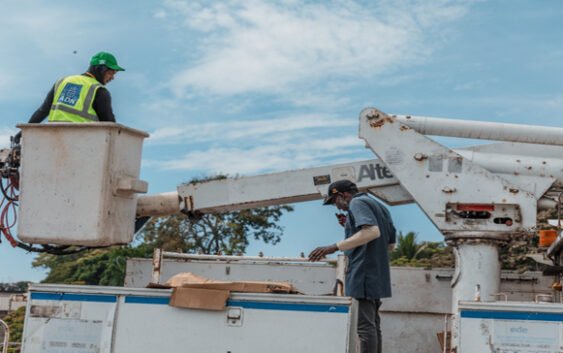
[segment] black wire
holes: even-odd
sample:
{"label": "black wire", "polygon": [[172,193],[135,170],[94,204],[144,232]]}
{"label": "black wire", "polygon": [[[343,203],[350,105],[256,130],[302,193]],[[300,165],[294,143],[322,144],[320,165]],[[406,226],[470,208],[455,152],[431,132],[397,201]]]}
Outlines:
{"label": "black wire", "polygon": [[46,253],[54,255],[67,255],[76,254],[88,250],[106,248],[109,246],[95,247],[80,247],[76,248],[69,246],[64,246],[42,245],[39,247],[34,246],[31,244],[26,244],[20,241],[17,241],[17,247],[21,248],[29,252]]}
{"label": "black wire", "polygon": [[3,180],[0,180],[0,188],[3,195],[6,200],[13,202],[17,202],[18,200],[13,198],[9,196],[8,195],[6,190],[4,184]]}

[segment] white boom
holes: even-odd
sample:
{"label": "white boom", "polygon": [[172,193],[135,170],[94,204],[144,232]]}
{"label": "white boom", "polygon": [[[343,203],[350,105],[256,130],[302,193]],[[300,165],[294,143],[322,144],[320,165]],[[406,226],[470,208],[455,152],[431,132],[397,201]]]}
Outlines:
{"label": "white boom", "polygon": [[446,136],[462,138],[479,139],[549,145],[563,146],[563,128],[525,125],[481,121],[461,120],[427,117],[397,115],[392,117],[397,121],[415,130],[419,133],[425,135]]}
{"label": "white boom", "polygon": [[377,160],[368,160],[344,164],[253,176],[223,179],[183,184],[178,187],[177,193],[172,192],[159,195],[140,197],[138,201],[137,215],[142,216],[176,213],[181,210],[185,212],[221,212],[288,203],[300,202],[321,199],[331,181],[342,179],[353,179],[362,191],[369,191],[389,204],[393,205],[413,202],[411,197],[400,185],[383,163]]}
{"label": "white boom", "polygon": [[[247,176],[182,184],[177,191],[154,195],[139,196],[137,207],[137,216],[163,216],[183,211],[187,213],[200,212],[204,213],[232,211],[241,209],[307,201],[322,199],[330,182],[339,179],[349,179],[357,183],[360,190],[371,193],[389,205],[398,205],[416,202],[381,159],[374,159],[341,164],[253,176]],[[451,151],[465,160],[509,181],[515,186],[533,194],[538,201],[538,209],[555,208],[556,204],[553,198],[544,194],[547,187],[563,187],[563,161],[559,158],[563,153],[563,146],[511,143],[498,143],[455,149]],[[435,135],[478,138],[495,136],[507,140],[502,133],[496,134],[491,130],[493,126],[502,131],[508,124],[500,124],[486,123],[485,133],[480,135],[476,133],[479,129],[479,122],[472,121],[452,124],[450,131],[436,127],[449,119],[410,117],[396,118],[400,122],[404,122]],[[441,162],[441,156],[433,156],[429,159],[434,166]],[[467,134],[459,126],[471,126],[472,132]],[[519,131],[523,130],[522,125],[509,125]],[[426,159],[422,154],[416,158]],[[402,138],[400,145],[405,144]],[[538,137],[535,142],[541,141]]]}

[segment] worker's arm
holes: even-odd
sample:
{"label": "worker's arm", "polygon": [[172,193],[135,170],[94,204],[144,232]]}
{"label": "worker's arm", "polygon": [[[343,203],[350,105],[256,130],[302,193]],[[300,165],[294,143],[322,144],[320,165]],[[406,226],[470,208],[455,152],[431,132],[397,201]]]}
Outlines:
{"label": "worker's arm", "polygon": [[346,239],[335,244],[338,250],[344,251],[352,249],[363,245],[375,239],[379,238],[380,234],[379,227],[375,226],[367,225],[362,227],[359,231],[354,234]]}
{"label": "worker's arm", "polygon": [[40,123],[49,115],[51,108],[54,96],[54,85],[48,93],[44,101],[41,106],[37,109],[29,119],[29,123]]}
{"label": "worker's arm", "polygon": [[92,107],[96,111],[99,121],[108,122],[116,122],[114,114],[112,110],[111,97],[109,92],[105,87],[101,87],[96,91],[96,95],[94,99]]}
{"label": "worker's arm", "polygon": [[309,255],[309,261],[319,261],[327,255],[331,254],[339,250],[343,251],[352,249],[363,245],[373,240],[378,238],[380,235],[379,227],[370,225],[365,225],[357,232],[350,237],[336,244],[331,245],[327,246],[318,247],[312,251]]}

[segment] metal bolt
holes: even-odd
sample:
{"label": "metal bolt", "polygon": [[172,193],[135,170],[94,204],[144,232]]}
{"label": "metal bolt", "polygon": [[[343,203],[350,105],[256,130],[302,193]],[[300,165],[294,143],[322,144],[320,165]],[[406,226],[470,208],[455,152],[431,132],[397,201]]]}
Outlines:
{"label": "metal bolt", "polygon": [[366,114],[366,116],[368,120],[379,119],[380,115],[376,110],[373,110]]}
{"label": "metal bolt", "polygon": [[414,159],[418,161],[420,161],[424,160],[428,158],[428,156],[422,153],[417,153],[414,155]]}

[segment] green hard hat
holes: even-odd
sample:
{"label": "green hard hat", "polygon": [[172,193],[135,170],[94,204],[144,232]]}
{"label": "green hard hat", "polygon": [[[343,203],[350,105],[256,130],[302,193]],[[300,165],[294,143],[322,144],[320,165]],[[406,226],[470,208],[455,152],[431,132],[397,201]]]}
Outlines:
{"label": "green hard hat", "polygon": [[99,52],[92,57],[90,61],[90,65],[94,66],[99,65],[104,65],[108,67],[109,69],[119,71],[125,71],[125,69],[119,66],[115,57],[115,56],[110,53],[106,52]]}

